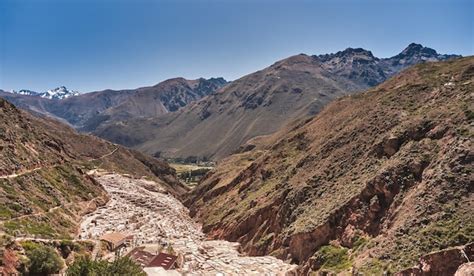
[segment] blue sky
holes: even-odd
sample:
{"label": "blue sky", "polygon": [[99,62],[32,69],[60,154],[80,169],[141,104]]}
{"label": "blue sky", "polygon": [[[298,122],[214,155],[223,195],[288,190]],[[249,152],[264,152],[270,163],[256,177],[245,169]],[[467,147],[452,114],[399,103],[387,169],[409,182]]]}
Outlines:
{"label": "blue sky", "polygon": [[233,0],[186,0],[163,1],[150,0],[0,0],[0,88],[8,90],[25,88],[40,91],[62,85],[84,92],[106,89],[132,88],[155,84],[168,78],[180,76],[191,78],[221,76],[231,80],[265,67],[280,59],[299,53],[318,54],[334,52],[350,47],[362,47],[372,51],[376,56],[385,57],[395,55],[412,41],[434,48],[439,52],[472,55],[474,51],[473,25],[474,1],[468,0],[397,0],[352,0],[303,1]]}

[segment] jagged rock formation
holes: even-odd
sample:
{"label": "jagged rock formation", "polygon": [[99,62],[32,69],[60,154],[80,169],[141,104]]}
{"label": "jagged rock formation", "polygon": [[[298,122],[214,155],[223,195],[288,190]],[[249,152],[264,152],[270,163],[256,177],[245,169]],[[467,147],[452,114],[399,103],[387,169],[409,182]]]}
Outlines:
{"label": "jagged rock formation", "polygon": [[206,177],[189,196],[186,203],[203,224],[203,229],[212,237],[241,242],[245,251],[255,255],[270,254],[299,263],[301,272],[329,270],[335,272],[355,270],[380,275],[384,271],[396,272],[414,265],[418,257],[429,252],[474,241],[473,196],[472,176],[474,155],[472,151],[472,139],[474,75],[474,57],[469,57],[448,62],[426,63],[412,67],[372,90],[336,100],[315,117],[297,122],[273,135],[252,140],[240,148],[239,152],[220,162],[219,166]]}
{"label": "jagged rock formation", "polygon": [[140,177],[144,176],[156,180],[171,193],[177,195],[184,193],[188,190],[176,180],[175,171],[163,162],[92,136],[78,134],[72,129],[55,121],[36,118],[16,108],[5,100],[0,99],[0,203],[0,230],[12,235],[26,234],[47,237],[66,237],[75,232],[82,214],[92,210],[99,204],[104,204],[107,199],[106,193],[97,182],[86,174],[87,170],[99,167],[103,169],[125,173]]}
{"label": "jagged rock formation", "polygon": [[341,96],[354,93],[376,85],[384,81],[395,73],[411,65],[426,61],[443,60],[453,56],[439,55],[433,50],[417,44],[410,44],[402,53],[391,58],[381,59],[374,57],[370,51],[350,48],[334,54],[315,56],[300,54],[277,62],[269,67],[238,79],[212,95],[177,112],[155,117],[132,119],[109,124],[94,131],[95,134],[106,139],[129,146],[150,154],[158,153],[166,157],[184,157],[197,156],[201,158],[220,159],[230,154],[248,140],[256,136],[270,134],[296,119],[306,118],[317,113],[328,103]]}

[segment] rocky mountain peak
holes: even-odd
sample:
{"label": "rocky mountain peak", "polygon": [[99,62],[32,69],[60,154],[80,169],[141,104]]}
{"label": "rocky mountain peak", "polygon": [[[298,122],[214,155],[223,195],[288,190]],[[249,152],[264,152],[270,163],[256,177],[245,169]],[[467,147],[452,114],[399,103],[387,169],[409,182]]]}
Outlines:
{"label": "rocky mountain peak", "polygon": [[22,89],[18,91],[14,90],[12,90],[11,93],[22,95],[33,96],[38,96],[42,93],[26,89]]}
{"label": "rocky mountain peak", "polygon": [[218,84],[216,85],[220,85],[222,86],[228,83],[229,82],[222,77],[216,77],[218,78],[211,77],[213,78],[207,79],[201,78],[201,80],[207,81],[213,83]]}
{"label": "rocky mountain peak", "polygon": [[438,53],[434,49],[422,46],[421,44],[411,43],[399,54],[395,57],[414,57],[416,56],[431,57],[433,58],[438,56]]}
{"label": "rocky mountain peak", "polygon": [[385,59],[391,62],[392,66],[402,65],[407,66],[415,64],[420,62],[433,61],[438,61],[445,60],[451,58],[462,57],[459,55],[444,55],[437,53],[437,51],[433,49],[428,47],[424,47],[423,45],[415,43],[410,43],[402,52],[397,55],[387,59]]}
{"label": "rocky mountain peak", "polygon": [[359,55],[368,57],[373,58],[375,58],[372,53],[371,51],[363,49],[364,48],[350,48],[350,47],[346,49],[337,53],[336,54],[336,55],[343,56],[350,56]]}
{"label": "rocky mountain peak", "polygon": [[309,64],[313,61],[312,57],[302,53],[300,54],[291,56],[287,58],[280,60],[269,66],[275,69],[279,69],[283,67],[290,67],[299,64]]}
{"label": "rocky mountain peak", "polygon": [[362,48],[351,48],[349,47],[342,51],[339,51],[335,53],[319,55],[314,57],[318,59],[322,62],[328,62],[351,61],[354,59],[358,60],[362,59],[369,60],[377,60],[377,58],[373,56],[372,52],[368,50],[366,50]]}
{"label": "rocky mountain peak", "polygon": [[378,67],[379,63],[379,59],[373,55],[371,51],[360,48],[346,48],[345,50],[334,53],[315,56],[313,57],[321,62],[321,66],[331,74],[333,74],[347,78],[354,82],[359,84],[363,87],[373,86],[385,80],[386,76],[382,70]]}
{"label": "rocky mountain peak", "polygon": [[42,97],[52,99],[64,99],[72,96],[76,96],[79,95],[79,91],[69,90],[64,86],[59,86],[59,87],[47,91],[41,94]]}

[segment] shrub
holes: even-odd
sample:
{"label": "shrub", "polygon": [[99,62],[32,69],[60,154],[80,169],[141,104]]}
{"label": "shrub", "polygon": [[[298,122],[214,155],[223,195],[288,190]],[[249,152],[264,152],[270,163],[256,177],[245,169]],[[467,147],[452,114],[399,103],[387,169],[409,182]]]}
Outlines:
{"label": "shrub", "polygon": [[134,262],[134,261],[127,257],[123,257],[116,260],[108,266],[106,273],[106,274],[111,276],[114,275],[128,275],[145,276],[146,274],[139,265]]}
{"label": "shrub", "polygon": [[126,257],[119,258],[113,262],[109,263],[103,260],[92,260],[88,257],[80,257],[68,268],[67,273],[68,276],[106,276],[123,275],[144,276],[146,275],[139,265],[132,261],[130,258]]}
{"label": "shrub", "polygon": [[59,272],[62,268],[64,264],[62,260],[59,256],[55,251],[55,250],[49,247],[41,245],[37,245],[39,246],[27,252],[27,256],[29,260],[28,270],[31,275],[47,275]]}
{"label": "shrub", "polygon": [[75,260],[75,261],[67,270],[67,275],[74,276],[94,276],[105,275],[108,265],[107,261],[94,261],[87,257],[82,256]]}
{"label": "shrub", "polygon": [[70,240],[62,240],[59,245],[59,249],[61,254],[63,258],[67,258],[71,252],[76,251],[80,251],[81,248],[80,245]]}

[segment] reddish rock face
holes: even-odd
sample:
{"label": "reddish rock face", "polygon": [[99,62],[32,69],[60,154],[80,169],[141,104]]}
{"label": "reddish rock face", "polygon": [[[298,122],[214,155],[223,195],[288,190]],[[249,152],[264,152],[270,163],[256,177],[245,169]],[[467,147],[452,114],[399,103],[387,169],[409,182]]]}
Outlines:
{"label": "reddish rock face", "polygon": [[14,250],[9,249],[5,249],[4,251],[3,249],[3,256],[0,256],[0,261],[1,259],[0,266],[0,275],[19,275],[17,269],[16,269],[19,265],[19,261],[17,256]]}
{"label": "reddish rock face", "polygon": [[452,249],[426,255],[420,258],[420,262],[421,266],[421,270],[424,274],[439,275],[451,275],[455,273],[459,266],[468,261],[465,256],[461,249]]}
{"label": "reddish rock face", "polygon": [[467,245],[455,248],[435,252],[425,255],[420,258],[418,266],[398,272],[396,275],[401,276],[415,276],[419,275],[428,276],[441,276],[450,275],[463,276],[465,275],[470,276],[474,275],[474,263],[469,262],[474,256],[472,250],[474,243],[472,243]]}

